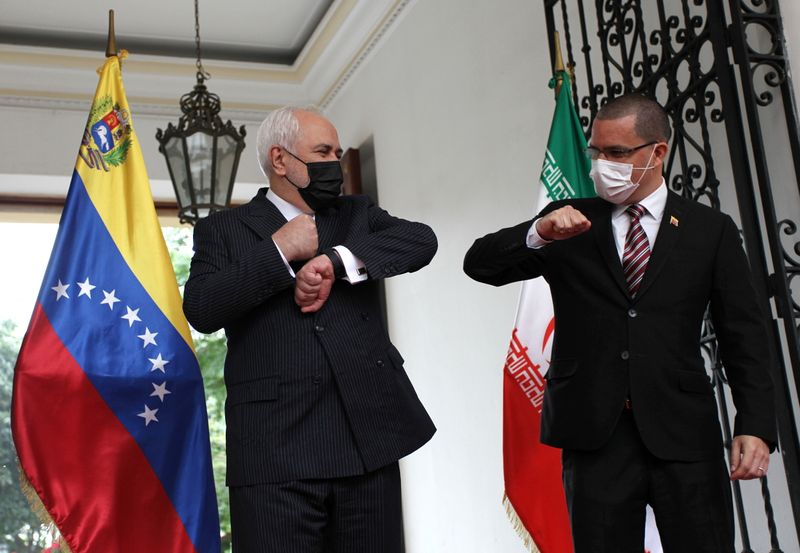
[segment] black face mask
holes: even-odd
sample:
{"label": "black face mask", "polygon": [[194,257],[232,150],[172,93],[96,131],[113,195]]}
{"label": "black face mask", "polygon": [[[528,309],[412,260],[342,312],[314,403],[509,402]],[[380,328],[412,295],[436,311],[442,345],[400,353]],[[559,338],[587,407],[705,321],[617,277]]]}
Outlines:
{"label": "black face mask", "polygon": [[340,194],[343,181],[343,175],[340,161],[315,162],[307,163],[288,150],[284,150],[306,166],[310,181],[306,187],[301,187],[292,182],[287,175],[286,180],[298,189],[300,196],[310,208],[316,212],[324,209],[330,206]]}

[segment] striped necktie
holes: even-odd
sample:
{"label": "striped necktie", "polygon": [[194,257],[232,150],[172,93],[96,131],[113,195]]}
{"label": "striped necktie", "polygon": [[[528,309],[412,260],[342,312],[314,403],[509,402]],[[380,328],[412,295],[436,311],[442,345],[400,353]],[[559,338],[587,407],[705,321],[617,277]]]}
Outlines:
{"label": "striped necktie", "polygon": [[630,227],[627,233],[622,262],[624,273],[631,296],[635,298],[642,281],[650,255],[650,247],[648,239],[640,222],[641,217],[646,210],[638,204],[632,204],[625,209],[631,220]]}

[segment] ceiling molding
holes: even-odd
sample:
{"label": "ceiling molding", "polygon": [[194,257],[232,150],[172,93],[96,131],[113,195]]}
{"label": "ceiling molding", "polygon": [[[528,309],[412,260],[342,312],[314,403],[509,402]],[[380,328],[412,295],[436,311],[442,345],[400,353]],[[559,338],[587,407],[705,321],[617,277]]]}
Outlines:
{"label": "ceiling molding", "polygon": [[[199,20],[202,39],[203,60],[236,61],[292,66],[311,40],[312,35],[324,26],[323,21],[342,0],[302,0],[263,2],[244,0],[236,3],[235,9],[220,3],[200,3]],[[104,0],[82,0],[79,11],[62,4],[42,5],[40,0],[12,3],[3,9],[3,17],[0,23],[0,43],[9,45],[56,48],[63,50],[102,52],[106,47],[108,27],[105,13],[111,6]],[[190,2],[165,2],[161,0],[140,0],[134,3],[124,3],[115,7],[117,43],[138,54],[195,60],[196,56],[194,15]]]}
{"label": "ceiling molding", "polygon": [[[266,112],[282,105],[316,104],[323,108],[333,101],[414,0],[335,0],[292,66],[238,62],[203,61],[204,67],[212,76],[207,86],[223,99],[223,119],[245,122],[260,122]],[[104,60],[98,52],[0,44],[0,106],[17,108],[78,111],[86,110],[96,83],[95,73]],[[177,99],[193,87],[196,68],[184,59],[144,55],[130,55],[123,63],[125,83],[129,101],[139,116],[180,116]],[[143,96],[135,91],[158,91],[159,97]],[[59,91],[53,91],[53,83],[58,83]]]}
{"label": "ceiling molding", "polygon": [[[69,98],[64,95],[44,96],[34,96],[18,95],[0,89],[0,106],[4,107],[69,111],[86,112],[90,106],[89,101],[85,96]],[[132,97],[128,101],[137,117],[148,116],[167,117],[171,118],[180,116],[180,110],[177,103],[173,98],[173,105],[168,106],[159,101],[153,102]],[[266,111],[278,108],[281,104],[254,105],[249,109],[230,107],[226,104],[220,116],[224,119],[234,120],[238,123],[260,123],[263,119]]]}
{"label": "ceiling molding", "polygon": [[[293,66],[296,77],[300,81],[305,79],[313,67],[338,35],[342,32],[348,18],[352,14],[359,3],[359,0],[339,0],[330,8],[315,32],[314,32]],[[372,1],[376,0],[362,0],[362,3]]]}
{"label": "ceiling molding", "polygon": [[355,56],[318,102],[318,105],[324,109],[331,104],[336,97],[355,74],[359,68],[389,31],[407,7],[411,4],[413,0],[395,0],[394,4],[390,10],[377,27],[370,35]]}
{"label": "ceiling molding", "polygon": [[[0,35],[2,43],[23,46],[54,48],[84,51],[103,51],[107,41],[106,34],[85,32],[21,29],[0,25]],[[300,49],[295,50],[276,48],[257,48],[245,45],[234,45],[203,40],[202,45],[202,59],[276,64],[291,66],[300,55]],[[154,41],[150,38],[117,34],[116,37],[118,44],[124,44],[128,50],[143,54],[196,60],[196,46],[194,40],[180,39],[161,39]]]}
{"label": "ceiling molding", "polygon": [[[337,0],[322,20],[293,65],[203,59],[204,67],[214,78],[257,82],[301,83],[320,56],[327,48],[357,4],[359,0]],[[84,72],[94,71],[104,62],[100,51],[65,49],[48,47],[0,45],[0,65],[23,67],[29,70],[33,68],[46,71],[53,68],[60,70],[74,70]],[[136,53],[125,49],[129,54],[122,64],[126,74],[139,74],[181,76],[194,79],[197,70],[194,63],[188,63],[186,59],[169,56],[160,56]]]}

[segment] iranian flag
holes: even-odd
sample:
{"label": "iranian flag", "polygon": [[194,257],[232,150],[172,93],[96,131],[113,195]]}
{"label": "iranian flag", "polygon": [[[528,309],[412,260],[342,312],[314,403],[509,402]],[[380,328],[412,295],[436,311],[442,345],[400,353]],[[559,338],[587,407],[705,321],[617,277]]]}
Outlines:
{"label": "iranian flag", "polygon": [[[503,446],[505,493],[503,502],[510,518],[526,547],[534,553],[571,553],[573,549],[570,526],[562,482],[561,450],[540,443],[540,424],[545,382],[543,377],[549,368],[555,321],[549,287],[542,277],[523,282],[515,323],[504,368],[503,399]],[[571,84],[566,71],[557,71],[550,83],[551,89],[560,84],[540,178],[541,187],[537,205],[537,213],[552,201],[596,196],[590,176],[591,163],[584,153],[587,143],[571,99]],[[661,547],[652,512],[648,506],[646,535],[647,553],[660,553]]]}
{"label": "iranian flag", "polygon": [[[523,282],[513,333],[504,368],[503,441],[505,491],[504,504],[511,519],[527,547],[533,552],[548,553],[568,553],[572,551],[572,541],[561,476],[561,450],[540,444],[540,423],[545,383],[543,377],[549,366],[554,327],[553,309],[549,287],[542,277]],[[540,180],[541,186],[537,206],[537,212],[554,200],[595,196],[589,175],[591,164],[584,154],[587,143],[572,103],[570,82],[566,72],[559,70],[550,82],[551,89],[560,83]]]}

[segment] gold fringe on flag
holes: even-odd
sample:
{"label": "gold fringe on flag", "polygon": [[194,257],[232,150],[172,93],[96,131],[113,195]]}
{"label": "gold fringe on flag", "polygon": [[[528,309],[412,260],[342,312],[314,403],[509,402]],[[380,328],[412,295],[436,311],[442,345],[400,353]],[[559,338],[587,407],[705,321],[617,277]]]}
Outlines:
{"label": "gold fringe on flag", "polygon": [[527,530],[516,512],[507,495],[504,492],[502,502],[508,517],[514,529],[522,541],[525,548],[532,553],[541,553],[534,541],[533,538]]}
{"label": "gold fringe on flag", "polygon": [[20,489],[27,500],[33,513],[40,521],[42,525],[46,528],[46,532],[53,537],[53,541],[59,543],[59,549],[61,553],[72,553],[70,549],[43,503],[39,495],[31,483],[17,458],[17,466],[20,485]]}

